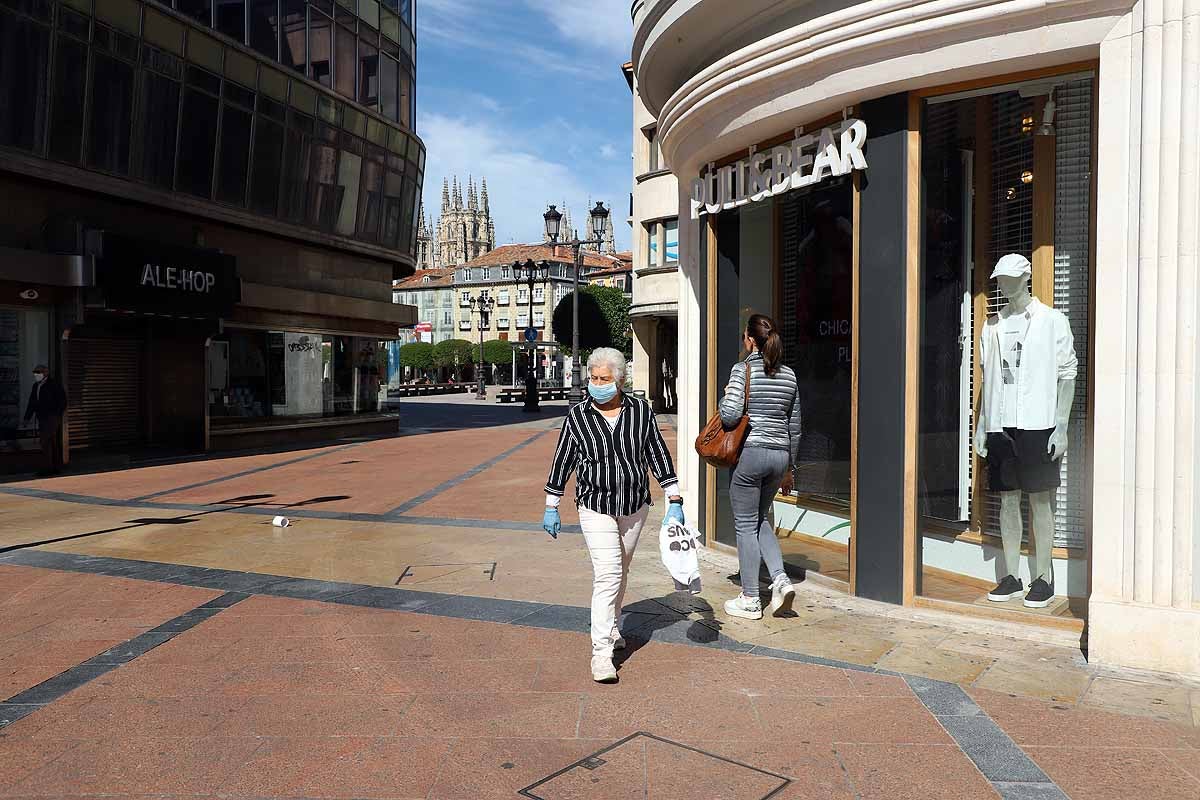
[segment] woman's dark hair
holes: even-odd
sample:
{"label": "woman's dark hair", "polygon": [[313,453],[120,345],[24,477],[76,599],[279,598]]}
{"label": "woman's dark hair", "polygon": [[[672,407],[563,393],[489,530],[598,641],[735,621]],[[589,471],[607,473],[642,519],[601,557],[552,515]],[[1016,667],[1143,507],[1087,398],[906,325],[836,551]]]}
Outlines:
{"label": "woman's dark hair", "polygon": [[765,371],[768,376],[774,376],[782,365],[783,353],[783,343],[777,327],[771,318],[762,314],[753,314],[749,319],[747,324],[746,333],[755,343],[763,358]]}

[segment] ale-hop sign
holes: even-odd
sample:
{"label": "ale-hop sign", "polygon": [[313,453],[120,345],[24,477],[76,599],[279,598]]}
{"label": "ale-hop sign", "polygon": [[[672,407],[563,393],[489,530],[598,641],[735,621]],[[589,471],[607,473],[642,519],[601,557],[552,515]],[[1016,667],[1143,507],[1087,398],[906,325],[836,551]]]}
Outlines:
{"label": "ale-hop sign", "polygon": [[161,244],[105,232],[103,239],[103,254],[97,263],[97,284],[102,290],[106,307],[126,311],[197,317],[226,317],[240,298],[240,286],[234,257],[212,250]]}
{"label": "ale-hop sign", "polygon": [[869,168],[864,153],[867,136],[867,123],[858,119],[848,119],[835,126],[827,127],[814,134],[798,134],[791,142],[762,150],[736,162],[720,167],[711,164],[691,185],[691,214],[695,219],[704,214],[714,214],[752,202],[757,202],[793,189],[816,185],[831,177],[838,177]]}

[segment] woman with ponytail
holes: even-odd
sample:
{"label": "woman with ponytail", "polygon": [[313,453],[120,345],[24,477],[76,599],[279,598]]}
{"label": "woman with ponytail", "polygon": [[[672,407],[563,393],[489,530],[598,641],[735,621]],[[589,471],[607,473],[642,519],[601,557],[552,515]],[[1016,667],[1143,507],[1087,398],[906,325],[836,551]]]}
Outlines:
{"label": "woman with ponytail", "polygon": [[[719,409],[724,427],[732,429],[745,414],[749,419],[749,431],[741,453],[731,472],[730,501],[734,517],[742,587],[740,595],[724,604],[728,615],[749,619],[761,619],[763,615],[759,581],[760,564],[765,562],[772,581],[768,612],[779,615],[790,610],[796,594],[784,570],[782,553],[769,516],[776,492],[790,494],[793,485],[792,472],[799,449],[801,429],[801,411],[796,377],[792,369],[783,364],[783,343],[773,319],[761,314],[751,315],[742,339],[748,357],[734,366]],[[749,394],[744,390],[747,377],[750,381]]]}

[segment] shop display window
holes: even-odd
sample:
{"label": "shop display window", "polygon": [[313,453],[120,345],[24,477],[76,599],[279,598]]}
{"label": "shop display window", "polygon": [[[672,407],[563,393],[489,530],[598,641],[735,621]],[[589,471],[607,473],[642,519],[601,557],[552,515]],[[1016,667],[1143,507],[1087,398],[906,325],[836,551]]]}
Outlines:
{"label": "shop display window", "polygon": [[216,425],[252,424],[373,412],[378,411],[381,375],[386,374],[386,360],[381,370],[379,342],[371,338],[285,331],[235,330],[209,345],[209,415]]}
{"label": "shop display window", "polygon": [[38,448],[33,422],[26,423],[23,418],[27,401],[33,386],[32,371],[39,364],[53,365],[50,352],[50,315],[48,311],[36,309],[11,309],[0,307],[0,451]]}
{"label": "shop display window", "polygon": [[[848,582],[851,425],[853,222],[853,184],[844,181],[825,185],[816,191],[793,191],[779,197],[721,213],[716,221],[717,267],[717,350],[716,387],[719,400],[732,367],[746,355],[741,349],[741,336],[752,313],[764,313],[774,317],[783,337],[785,362],[797,375],[804,422],[793,497],[776,499],[774,522],[787,565],[800,570],[813,570]],[[717,470],[716,541],[736,547],[736,535],[729,498],[731,471]],[[677,247],[674,224],[663,239],[672,252]]]}
{"label": "shop display window", "polygon": [[[1080,618],[1086,605],[1090,469],[1088,389],[1092,254],[1094,77],[1076,73],[925,100],[922,124],[922,316],[918,499],[923,528],[920,592],[927,597],[1016,612]],[[1008,279],[992,277],[998,261],[1014,253],[1018,267]],[[1031,377],[1043,363],[1058,378],[1040,382]],[[1053,432],[1066,417],[1066,435],[1057,439]],[[998,587],[1010,573],[1014,579],[1004,591]]]}

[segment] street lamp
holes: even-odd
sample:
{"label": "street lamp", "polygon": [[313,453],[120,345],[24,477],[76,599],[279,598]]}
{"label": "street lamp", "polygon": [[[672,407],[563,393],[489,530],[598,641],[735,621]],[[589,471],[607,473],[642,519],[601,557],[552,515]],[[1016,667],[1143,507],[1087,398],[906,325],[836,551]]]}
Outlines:
{"label": "street lamp", "polygon": [[[595,239],[587,240],[572,239],[561,243],[573,248],[574,273],[573,277],[572,344],[572,383],[569,395],[570,403],[583,401],[583,387],[579,354],[579,280],[583,262],[582,245],[603,245],[611,212],[604,207],[603,203],[598,201],[590,212],[591,230]],[[546,237],[552,245],[558,244],[562,215],[554,205],[550,205],[544,216]]]}
{"label": "street lamp", "polygon": [[479,317],[478,329],[479,333],[479,359],[477,371],[478,385],[476,398],[485,401],[487,397],[484,382],[484,357],[483,353],[484,333],[489,328],[489,316],[495,304],[495,300],[489,296],[486,290],[479,297],[470,297],[470,305],[473,315],[478,309]]}
{"label": "street lamp", "polygon": [[533,324],[534,311],[533,290],[536,283],[545,283],[549,277],[549,265],[545,262],[534,262],[531,258],[523,262],[517,262],[512,265],[514,279],[518,284],[524,283],[528,286],[529,306],[528,324],[523,332],[525,345],[530,350],[525,381],[525,398],[523,410],[527,412],[540,412],[540,401],[537,378],[536,351],[537,332]]}

